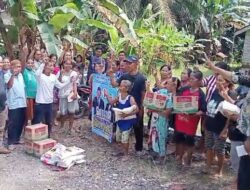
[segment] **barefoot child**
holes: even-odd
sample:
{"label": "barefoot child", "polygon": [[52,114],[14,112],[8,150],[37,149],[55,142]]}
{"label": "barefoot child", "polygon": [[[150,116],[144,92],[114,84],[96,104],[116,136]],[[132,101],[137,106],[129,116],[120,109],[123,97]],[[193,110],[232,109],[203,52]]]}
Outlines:
{"label": "barefoot child", "polygon": [[122,143],[123,154],[126,156],[128,155],[129,145],[129,137],[131,129],[136,122],[136,113],[138,112],[138,108],[136,103],[134,97],[128,94],[129,90],[131,87],[131,82],[127,80],[123,80],[120,84],[119,89],[119,96],[114,99],[110,98],[106,92],[105,95],[107,98],[110,104],[112,105],[116,104],[118,109],[124,110],[124,109],[128,108],[132,108],[132,110],[129,114],[122,113],[121,118],[117,123],[118,126],[116,132],[116,141]]}

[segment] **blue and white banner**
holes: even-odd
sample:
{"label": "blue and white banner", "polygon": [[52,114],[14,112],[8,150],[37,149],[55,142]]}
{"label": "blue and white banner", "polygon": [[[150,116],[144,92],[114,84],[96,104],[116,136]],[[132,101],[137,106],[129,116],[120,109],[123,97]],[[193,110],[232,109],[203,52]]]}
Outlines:
{"label": "blue and white banner", "polygon": [[109,103],[105,95],[105,94],[109,94],[109,97],[115,98],[118,94],[118,89],[112,87],[110,81],[110,77],[107,76],[102,74],[94,74],[93,76],[92,91],[92,132],[96,133],[96,134],[101,136],[108,140],[111,144],[112,140],[113,130],[113,120],[114,116],[113,114],[112,107]]}

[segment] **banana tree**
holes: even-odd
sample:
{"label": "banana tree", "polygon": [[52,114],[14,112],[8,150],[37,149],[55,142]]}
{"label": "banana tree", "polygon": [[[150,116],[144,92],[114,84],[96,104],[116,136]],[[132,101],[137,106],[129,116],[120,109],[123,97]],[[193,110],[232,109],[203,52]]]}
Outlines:
{"label": "banana tree", "polygon": [[[34,36],[32,32],[32,28],[34,27],[34,21],[26,17],[26,12],[29,12],[33,14],[31,15],[37,15],[37,11],[35,1],[31,0],[8,0],[7,4],[8,2],[6,12],[2,13],[1,12],[0,25],[1,30],[0,30],[8,56],[12,58],[14,57],[14,52],[13,48],[15,44],[19,43],[18,45],[22,46],[22,42],[25,41],[29,41],[31,44]],[[8,17],[11,22],[5,23],[4,21],[4,17]]]}
{"label": "banana tree", "polygon": [[159,64],[165,63],[177,65],[176,63],[184,60],[183,53],[187,50],[186,44],[193,43],[193,36],[189,35],[183,31],[178,31],[177,28],[172,25],[166,23],[161,14],[153,14],[152,8],[153,7],[149,5],[144,13],[144,17],[136,21],[135,26],[134,25],[140,44],[140,54],[143,60],[144,64],[145,72],[150,73],[152,69],[160,65]]}
{"label": "banana tree", "polygon": [[130,42],[132,46],[137,47],[139,44],[136,34],[133,27],[133,23],[127,16],[121,8],[111,1],[109,0],[96,0],[95,2],[94,0],[95,7],[109,23],[113,25],[125,38],[126,39]]}

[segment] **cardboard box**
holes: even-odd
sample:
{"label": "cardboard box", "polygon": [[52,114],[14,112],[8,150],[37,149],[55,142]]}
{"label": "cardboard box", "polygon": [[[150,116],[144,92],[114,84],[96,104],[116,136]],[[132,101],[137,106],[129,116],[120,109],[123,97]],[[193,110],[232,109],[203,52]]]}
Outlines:
{"label": "cardboard box", "polygon": [[45,139],[49,138],[48,137],[48,126],[44,124],[38,124],[34,125],[26,126],[25,131],[25,139],[29,141],[37,141]]}
{"label": "cardboard box", "polygon": [[27,141],[26,139],[25,144],[25,152],[28,154],[33,154],[34,153],[33,148],[33,144],[35,144],[31,141]]}
{"label": "cardboard box", "polygon": [[168,98],[168,96],[160,94],[157,92],[146,92],[145,96],[144,101],[143,103],[146,108],[154,110],[164,110],[166,105],[166,102]]}
{"label": "cardboard box", "polygon": [[190,114],[198,112],[198,103],[199,99],[198,96],[175,96],[174,95],[173,100],[174,113],[190,113]]}
{"label": "cardboard box", "polygon": [[33,147],[34,155],[39,157],[43,154],[50,150],[51,149],[55,146],[57,142],[55,140],[51,139],[47,139],[43,140],[34,142]]}

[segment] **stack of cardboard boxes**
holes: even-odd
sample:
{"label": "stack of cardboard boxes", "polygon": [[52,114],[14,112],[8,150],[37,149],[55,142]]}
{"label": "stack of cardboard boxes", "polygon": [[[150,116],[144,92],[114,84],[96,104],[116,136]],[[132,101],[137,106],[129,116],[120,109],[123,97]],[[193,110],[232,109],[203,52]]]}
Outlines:
{"label": "stack of cardboard boxes", "polygon": [[25,151],[29,154],[39,157],[43,154],[48,151],[55,146],[57,142],[55,140],[51,139],[48,138],[48,126],[44,124],[35,124],[37,125],[26,126],[25,131]]}

